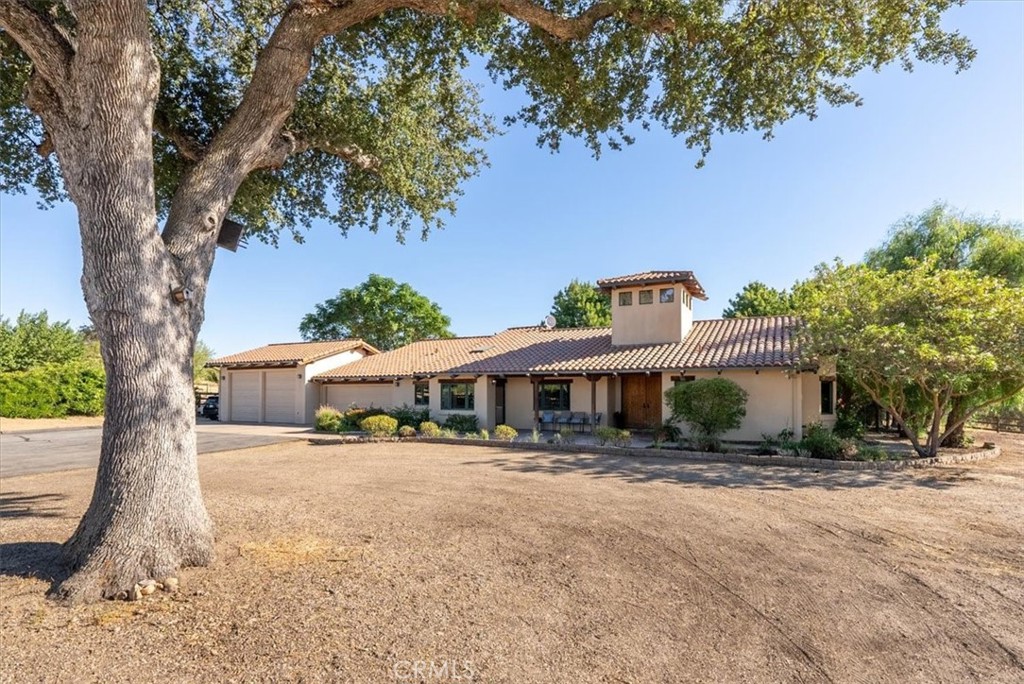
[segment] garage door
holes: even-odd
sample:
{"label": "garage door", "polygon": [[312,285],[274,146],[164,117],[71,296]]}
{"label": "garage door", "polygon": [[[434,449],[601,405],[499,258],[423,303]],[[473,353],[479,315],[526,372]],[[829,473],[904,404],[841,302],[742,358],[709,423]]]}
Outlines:
{"label": "garage door", "polygon": [[295,369],[286,371],[266,371],[265,422],[292,423],[299,422],[296,412],[296,393],[297,381]]}
{"label": "garage door", "polygon": [[259,410],[261,401],[260,392],[260,371],[231,372],[231,409],[230,420],[244,422],[257,422],[259,418]]}

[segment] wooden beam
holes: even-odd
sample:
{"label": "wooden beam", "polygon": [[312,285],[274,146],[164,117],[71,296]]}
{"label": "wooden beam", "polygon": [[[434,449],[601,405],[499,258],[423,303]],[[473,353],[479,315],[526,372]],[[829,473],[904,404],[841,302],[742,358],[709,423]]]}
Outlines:
{"label": "wooden beam", "polygon": [[590,378],[591,388],[591,432],[593,433],[597,426],[596,427],[597,387],[598,378],[595,377]]}

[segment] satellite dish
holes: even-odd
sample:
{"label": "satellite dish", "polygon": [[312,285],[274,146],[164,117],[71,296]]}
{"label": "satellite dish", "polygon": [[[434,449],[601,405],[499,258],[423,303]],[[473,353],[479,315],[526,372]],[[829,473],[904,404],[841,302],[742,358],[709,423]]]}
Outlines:
{"label": "satellite dish", "polygon": [[543,327],[547,329],[551,329],[555,327],[557,322],[554,316],[550,315],[545,317],[543,323]]}

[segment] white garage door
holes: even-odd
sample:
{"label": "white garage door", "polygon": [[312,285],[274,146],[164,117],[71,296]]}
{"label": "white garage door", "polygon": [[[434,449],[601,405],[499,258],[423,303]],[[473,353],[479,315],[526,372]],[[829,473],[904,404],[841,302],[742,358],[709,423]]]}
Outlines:
{"label": "white garage door", "polygon": [[296,388],[298,383],[295,370],[286,371],[266,371],[265,400],[265,422],[292,423],[300,422],[296,412]]}
{"label": "white garage door", "polygon": [[261,401],[260,392],[260,371],[231,372],[231,409],[230,420],[242,422],[257,422],[259,418],[259,410]]}

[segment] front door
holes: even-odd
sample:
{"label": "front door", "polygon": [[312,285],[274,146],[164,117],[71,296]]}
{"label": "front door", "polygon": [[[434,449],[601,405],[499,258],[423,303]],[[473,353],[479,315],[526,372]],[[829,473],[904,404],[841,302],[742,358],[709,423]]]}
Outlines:
{"label": "front door", "polygon": [[633,429],[652,429],[660,425],[661,411],[661,377],[659,373],[650,375],[621,375],[622,399],[622,410],[625,427]]}
{"label": "front door", "polygon": [[505,406],[506,386],[506,380],[502,379],[497,379],[495,385],[495,425],[502,425],[506,423],[506,410]]}

